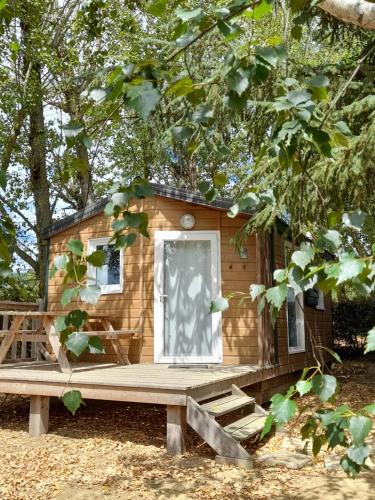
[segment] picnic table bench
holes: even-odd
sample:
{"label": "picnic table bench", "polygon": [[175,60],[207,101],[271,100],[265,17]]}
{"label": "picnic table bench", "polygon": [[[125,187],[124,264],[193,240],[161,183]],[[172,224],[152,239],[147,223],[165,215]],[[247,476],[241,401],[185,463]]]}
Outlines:
{"label": "picnic table bench", "polygon": [[[64,348],[60,343],[59,334],[54,325],[54,321],[61,313],[34,311],[2,311],[2,315],[12,319],[6,329],[0,330],[0,339],[2,339],[0,346],[0,365],[5,359],[8,351],[15,342],[33,342],[38,343],[43,355],[48,358],[50,355],[49,351],[44,347],[43,343],[48,343],[63,373],[72,373],[72,369]],[[126,329],[116,330],[113,326],[111,320],[111,316],[103,313],[92,313],[84,326],[88,330],[83,332],[89,336],[97,336],[110,341],[120,364],[129,364],[128,354],[119,341],[122,338],[130,338],[138,334],[140,330],[134,329]],[[22,327],[30,318],[38,320],[39,326],[35,329],[25,329]],[[92,326],[92,322],[102,325],[103,329],[95,330]]]}

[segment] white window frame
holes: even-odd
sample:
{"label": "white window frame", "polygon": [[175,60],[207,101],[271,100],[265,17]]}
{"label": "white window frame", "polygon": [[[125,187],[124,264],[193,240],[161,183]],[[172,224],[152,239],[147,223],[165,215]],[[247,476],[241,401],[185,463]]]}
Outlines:
{"label": "white window frame", "polygon": [[324,311],[325,309],[325,300],[324,293],[322,290],[318,289],[319,296],[318,297],[318,304],[316,305],[316,309]]}
{"label": "white window frame", "polygon": [[[305,352],[306,348],[305,347],[305,329],[304,306],[304,296],[303,292],[295,296],[296,312],[296,334],[298,342],[298,346],[289,346],[289,332],[288,309],[288,305],[286,302],[286,309],[287,331],[288,353],[292,354]],[[295,249],[292,243],[286,241],[284,246],[294,251]],[[285,253],[285,265],[289,264],[286,259],[286,251]]]}
{"label": "white window frame", "polygon": [[[100,285],[102,295],[111,294],[122,293],[124,285],[124,255],[123,248],[119,249],[120,255],[120,284],[114,284]],[[96,250],[98,246],[104,245],[108,245],[110,243],[111,237],[101,237],[101,238],[88,239],[88,256]],[[96,284],[96,270],[97,268],[88,263],[87,274],[89,280],[89,284]]]}
{"label": "white window frame", "polygon": [[222,326],[222,316],[221,312],[211,314],[212,324],[212,356],[166,356],[164,353],[164,299],[163,295],[164,291],[164,241],[173,241],[180,240],[184,241],[199,240],[207,240],[211,241],[211,271],[212,301],[221,295],[221,267],[220,244],[220,231],[188,231],[155,231],[154,234],[154,363],[222,363],[223,359]]}

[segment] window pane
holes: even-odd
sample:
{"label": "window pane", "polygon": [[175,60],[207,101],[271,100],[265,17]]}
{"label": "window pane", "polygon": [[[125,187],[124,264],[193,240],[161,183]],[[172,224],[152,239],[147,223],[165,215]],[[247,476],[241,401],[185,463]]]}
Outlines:
{"label": "window pane", "polygon": [[116,249],[114,244],[109,245],[97,245],[96,249],[101,250],[105,253],[106,257],[104,264],[101,268],[96,268],[96,278],[98,285],[107,285],[120,284],[120,251]]}
{"label": "window pane", "polygon": [[296,319],[297,321],[296,308],[296,301],[294,295],[294,291],[288,286],[287,304],[288,308],[287,314],[288,320],[288,331],[289,347],[298,347],[297,324]]}

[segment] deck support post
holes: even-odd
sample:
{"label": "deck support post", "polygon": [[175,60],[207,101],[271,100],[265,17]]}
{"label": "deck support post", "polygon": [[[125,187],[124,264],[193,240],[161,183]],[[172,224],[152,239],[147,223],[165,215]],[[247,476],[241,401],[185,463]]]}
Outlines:
{"label": "deck support post", "polygon": [[30,397],[30,407],[29,430],[29,435],[32,437],[38,437],[48,432],[49,418],[49,406],[50,400],[49,396],[34,395]]}
{"label": "deck support post", "polygon": [[186,442],[186,406],[167,405],[167,452],[171,455],[180,455],[184,453],[186,449],[185,440]]}

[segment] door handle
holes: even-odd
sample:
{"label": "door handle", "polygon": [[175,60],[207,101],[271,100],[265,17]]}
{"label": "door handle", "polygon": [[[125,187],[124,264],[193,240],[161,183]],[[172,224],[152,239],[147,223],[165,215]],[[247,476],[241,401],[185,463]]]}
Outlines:
{"label": "door handle", "polygon": [[159,297],[160,303],[164,303],[164,299],[165,299],[169,296],[166,294],[160,294]]}

